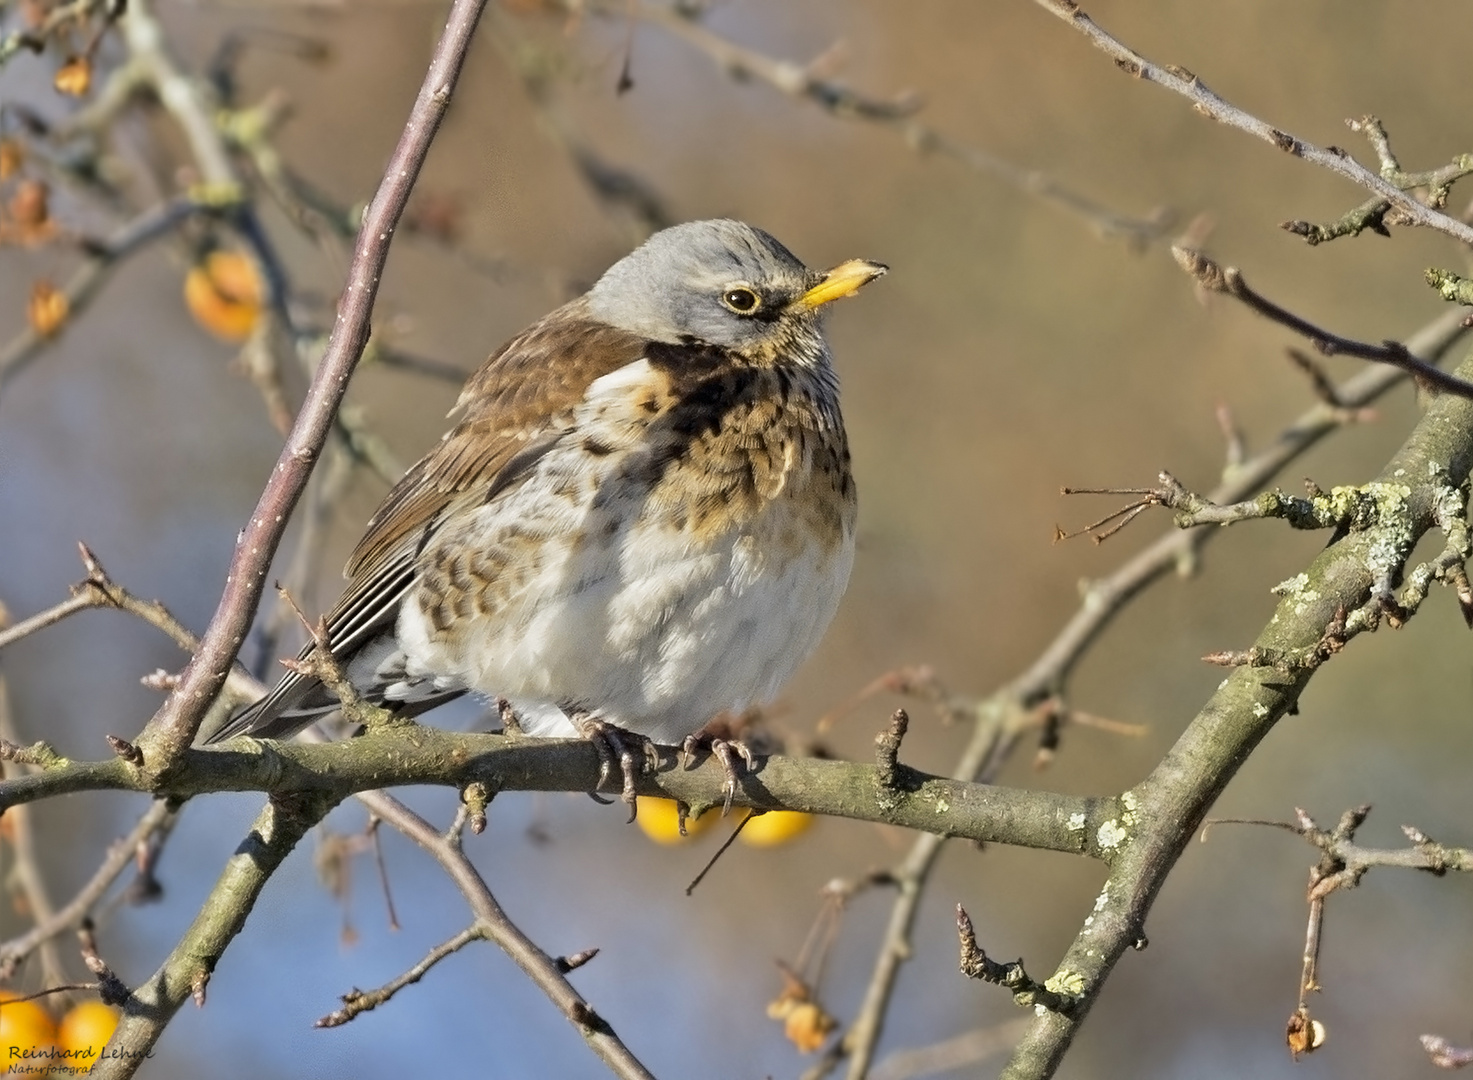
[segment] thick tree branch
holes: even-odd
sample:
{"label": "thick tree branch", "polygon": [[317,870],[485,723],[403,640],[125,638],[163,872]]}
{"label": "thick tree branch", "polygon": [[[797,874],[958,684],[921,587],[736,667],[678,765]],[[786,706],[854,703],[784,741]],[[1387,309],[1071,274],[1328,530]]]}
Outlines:
{"label": "thick tree branch", "polygon": [[322,791],[303,796],[273,800],[261,811],[249,834],[229,861],[194,921],[154,975],[127,999],[116,1030],[90,1075],[101,1080],[125,1080],[135,1074],[177,1010],[189,999],[203,1006],[208,982],[219,959],[242,928],[263,888],[300,839],[323,818],[338,800]]}
{"label": "thick tree branch", "polygon": [[[1115,858],[1096,907],[1054,976],[1082,989],[1076,1011],[1066,1017],[1053,1012],[1036,1019],[1004,1074],[1010,1080],[1051,1076],[1115,964],[1128,948],[1144,945],[1144,920],[1162,884],[1211,804],[1259,742],[1294,704],[1316,669],[1279,670],[1244,665],[1228,677],[1150,776],[1122,799],[1127,811],[1115,824]],[[1389,569],[1401,566],[1421,536],[1437,524],[1438,503],[1445,497],[1449,479],[1460,483],[1473,465],[1473,402],[1449,395],[1436,399],[1376,482],[1404,488],[1404,505],[1398,517],[1338,537],[1305,571],[1305,588],[1284,597],[1254,647],[1289,652],[1313,647],[1341,610],[1354,610],[1366,602]],[[1473,377],[1473,359],[1457,370],[1459,378]]]}
{"label": "thick tree branch", "polygon": [[[1062,694],[1075,664],[1119,613],[1149,585],[1196,557],[1198,550],[1221,532],[1217,529],[1170,530],[1108,577],[1090,583],[1080,608],[1027,670],[981,703],[952,703],[951,708],[975,716],[974,732],[952,775],[960,779],[991,780],[1008,760],[1016,741],[1028,722],[1028,710]],[[929,833],[917,837],[906,857],[891,872],[898,891],[861,1008],[840,1042],[837,1055],[806,1073],[803,1080],[815,1080],[829,1073],[845,1055],[849,1058],[848,1078],[858,1080],[867,1075],[900,968],[912,953],[911,934],[926,882],[942,850],[944,836]],[[1209,496],[1228,503],[1250,494],[1325,436],[1343,426],[1352,411],[1370,403],[1407,377],[1393,368],[1369,368],[1338,386],[1334,403],[1322,402],[1300,416],[1260,453],[1226,468],[1222,482]],[[1467,331],[1460,316],[1450,312],[1409,337],[1408,346],[1425,356],[1439,358]]]}
{"label": "thick tree branch", "polygon": [[[0,781],[0,809],[80,791],[125,790],[183,799],[218,791],[264,791],[277,796],[319,794],[338,800],[365,790],[419,784],[462,787],[479,781],[490,792],[525,790],[586,792],[595,788],[599,766],[597,753],[586,741],[536,739],[450,732],[399,721],[356,739],[319,745],[238,739],[207,749],[187,748],[167,777],[154,778],[119,759],[97,762],[58,761],[41,771]],[[1083,854],[1099,854],[1090,838],[1094,827],[1115,815],[1114,800],[1086,798],[969,783],[905,769],[903,785],[887,785],[878,766],[847,762],[772,755],[745,776],[735,794],[735,804],[763,810],[792,810],[882,822],[953,836]],[[710,756],[695,768],[682,768],[675,748],[663,748],[658,769],[640,778],[638,793],[681,800],[697,812],[723,803],[726,773]]]}

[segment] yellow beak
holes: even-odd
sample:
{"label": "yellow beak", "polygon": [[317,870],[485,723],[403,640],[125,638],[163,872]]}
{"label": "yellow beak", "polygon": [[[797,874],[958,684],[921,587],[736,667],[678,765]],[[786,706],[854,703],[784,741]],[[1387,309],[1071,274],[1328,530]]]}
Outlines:
{"label": "yellow beak", "polygon": [[889,268],[882,264],[865,260],[853,259],[840,264],[826,272],[822,280],[799,297],[795,305],[810,309],[815,309],[834,300],[850,296],[857,292],[860,288],[886,273]]}

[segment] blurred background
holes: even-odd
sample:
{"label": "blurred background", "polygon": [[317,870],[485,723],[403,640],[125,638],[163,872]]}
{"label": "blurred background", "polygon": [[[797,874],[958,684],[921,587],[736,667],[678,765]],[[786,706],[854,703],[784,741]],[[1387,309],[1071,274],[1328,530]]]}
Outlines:
{"label": "blurred background", "polygon": [[[733,80],[706,54],[658,25],[493,3],[391,259],[375,321],[386,347],[467,373],[517,329],[583,289],[646,233],[650,218],[740,217],[769,230],[812,266],[860,256],[888,262],[893,273],[829,319],[861,498],[858,563],[828,639],[772,709],[774,725],[798,733],[888,670],[925,663],[953,692],[983,696],[1028,665],[1077,606],[1080,581],[1106,574],[1168,526],[1150,514],[1104,545],[1051,539],[1115,507],[1114,500],[1060,498],[1060,485],[1148,485],[1163,467],[1200,491],[1214,485],[1225,454],[1214,410],[1229,405],[1253,450],[1314,401],[1285,355],[1288,334],[1229,303],[1201,304],[1162,241],[1133,246],[998,178],[911,148],[890,125],[838,117],[754,80]],[[727,0],[706,11],[705,28],[771,58],[808,64],[875,100],[915,93],[922,123],[1135,218],[1210,216],[1208,249],[1277,301],[1345,336],[1401,339],[1443,311],[1420,276],[1427,265],[1464,269],[1446,239],[1402,230],[1313,248],[1277,227],[1289,217],[1328,222],[1363,200],[1363,191],[1198,115],[1181,99],[1122,74],[1067,26],[1031,3]],[[19,618],[56,603],[82,574],[73,545],[85,539],[119,582],[204,630],[234,544],[281,443],[234,347],[200,329],[180,295],[201,237],[188,232],[131,257],[57,339],[7,381],[0,399],[0,600]],[[1186,852],[1150,917],[1150,950],[1123,959],[1060,1075],[1166,1077],[1411,1075],[1429,1069],[1416,1037],[1429,1030],[1467,1041],[1473,974],[1468,883],[1382,871],[1331,900],[1315,1012],[1329,1028],[1326,1048],[1291,1067],[1282,1028],[1296,1001],[1311,849],[1281,831],[1225,826]],[[683,891],[726,828],[665,848],[583,796],[503,795],[469,848],[508,913],[550,954],[603,950],[573,981],[659,1077],[797,1077],[808,1064],[763,1012],[821,908],[819,889],[902,858],[911,838],[898,830],[828,819],[777,849],[734,848],[690,899]],[[311,1029],[346,990],[384,984],[468,921],[462,899],[424,855],[392,833],[383,842],[401,928],[390,929],[372,863],[356,860],[345,901],[317,879],[328,833],[293,854],[216,972],[206,1009],[181,1011],[145,1071],[150,1077],[606,1076],[557,1011],[494,947],[466,948],[380,1010],[332,1032]],[[1147,57],[1188,67],[1223,96],[1284,130],[1375,162],[1345,118],[1379,114],[1407,168],[1432,168],[1471,148],[1465,83],[1473,26],[1454,0],[1405,8],[1331,1],[1133,4],[1099,0],[1089,14]],[[1407,822],[1448,843],[1470,843],[1468,635],[1450,598],[1437,593],[1407,628],[1360,639],[1323,671],[1222,797],[1215,814],[1285,819],[1300,805],[1327,823],[1349,805],[1376,804],[1361,840],[1392,847]],[[442,4],[160,3],[155,11],[182,66],[201,72],[228,39],[244,43],[231,69],[237,103],[288,107],[270,145],[327,203],[349,208],[372,194],[444,19]],[[1075,673],[1072,706],[1147,729],[1139,738],[1073,726],[1045,772],[1025,742],[1001,782],[1093,794],[1128,788],[1148,772],[1222,678],[1200,655],[1248,645],[1272,610],[1270,587],[1300,571],[1325,540],[1262,522],[1221,535],[1192,579],[1163,581],[1127,609]],[[1020,1016],[1005,992],[958,976],[952,905],[965,904],[989,953],[1051,972],[1098,894],[1100,866],[1058,855],[953,844],[932,879],[878,1057]],[[138,677],[183,662],[175,647],[126,615],[92,611],[13,646],[1,656],[20,733],[81,758],[106,756],[103,733],[134,734],[159,703]],[[126,983],[142,982],[176,941],[263,802],[257,795],[195,800],[163,853],[160,902],[105,912],[99,945]],[[405,465],[437,439],[457,385],[382,362],[362,367],[348,396],[354,420]],[[87,794],[44,804],[35,815],[54,897],[70,897],[145,802]],[[1393,453],[1418,415],[1406,386],[1293,466],[1283,485],[1362,483]],[[197,179],[174,126],[156,107],[123,114],[105,140],[136,209]],[[262,217],[302,322],[328,326],[345,262],[263,200]],[[847,909],[819,991],[841,1022],[858,1008],[892,897],[873,890]],[[359,468],[336,503],[303,602],[313,612],[336,598],[339,565],[388,483]],[[0,249],[0,341],[22,331],[34,281],[65,279],[79,260],[73,243]],[[0,67],[0,100],[56,123],[82,106],[52,89],[56,51]],[[969,733],[913,701],[907,761],[946,773]],[[880,694],[847,713],[827,738],[834,753],[864,758],[898,698]],[[105,235],[125,214],[57,183],[51,211],[64,230]],[[454,792],[409,791],[406,799],[438,823],[453,816]],[[350,803],[328,819],[335,834],[359,833],[365,813]],[[645,198],[614,200],[587,181],[592,168]],[[124,56],[110,36],[97,52],[99,79]],[[7,903],[0,937],[25,925]],[[269,669],[258,639],[243,659]],[[1002,1054],[964,1072],[994,1074]]]}

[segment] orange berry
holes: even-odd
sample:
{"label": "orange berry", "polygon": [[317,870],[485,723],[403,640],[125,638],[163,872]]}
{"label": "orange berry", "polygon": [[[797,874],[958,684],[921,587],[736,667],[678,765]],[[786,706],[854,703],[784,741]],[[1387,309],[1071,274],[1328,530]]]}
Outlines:
{"label": "orange berry", "polygon": [[112,1035],[118,1021],[118,1011],[98,1001],[90,1000],[79,1003],[64,1015],[58,1027],[56,1041],[60,1048],[73,1054],[66,1062],[80,1069],[91,1067]]}
{"label": "orange berry", "polygon": [[68,297],[49,281],[42,279],[33,283],[30,300],[27,309],[27,318],[32,329],[42,337],[51,337],[61,330],[70,314]]}
{"label": "orange berry", "polygon": [[204,260],[189,270],[184,281],[184,297],[186,305],[198,324],[211,333],[225,341],[238,342],[248,338],[260,316],[265,291],[255,263],[245,254],[237,251],[218,250],[209,253]]}
{"label": "orange berry", "polygon": [[68,59],[57,71],[54,77],[54,86],[57,91],[70,96],[84,96],[91,87],[92,67],[90,59],[85,56],[75,56]]}
{"label": "orange berry", "polygon": [[[47,1063],[48,1059],[41,1055],[53,1047],[55,1038],[55,1025],[49,1013],[36,1000],[22,1001],[15,1000],[22,995],[0,989],[0,1064],[7,1068],[19,1066],[34,1074],[41,1072],[40,1066]],[[28,1052],[33,1056],[22,1056]]]}
{"label": "orange berry", "polygon": [[753,847],[772,847],[788,842],[807,830],[814,821],[813,815],[791,811],[770,811],[759,815],[750,815],[739,836],[740,841]]}
{"label": "orange berry", "polygon": [[805,1002],[795,1006],[785,1019],[785,1035],[793,1043],[800,1053],[808,1054],[817,1050],[826,1042],[829,1034],[837,1025],[837,1021],[823,1010],[816,1002]]}

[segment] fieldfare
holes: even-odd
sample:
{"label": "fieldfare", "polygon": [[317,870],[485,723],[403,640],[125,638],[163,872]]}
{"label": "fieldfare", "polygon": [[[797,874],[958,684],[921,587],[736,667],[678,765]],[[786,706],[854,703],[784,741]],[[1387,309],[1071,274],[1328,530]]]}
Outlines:
{"label": "fieldfare", "polygon": [[[606,766],[621,758],[626,799],[633,801],[632,757],[620,734],[672,745],[702,728],[717,713],[768,701],[819,642],[845,590],[853,559],[856,495],[822,312],[887,271],[878,263],[852,259],[826,272],[811,271],[769,234],[735,220],[710,220],[667,228],[611,267],[586,294],[553,311],[502,347],[469,379],[454,409],[455,426],[386,496],[346,565],[347,589],[326,618],[327,642],[351,684],[368,700],[411,716],[469,691],[509,701],[524,732],[538,737],[593,737]],[[211,737],[287,738],[338,706],[333,694],[314,678],[293,671]]]}

